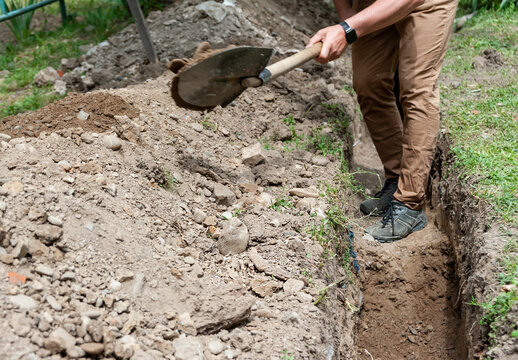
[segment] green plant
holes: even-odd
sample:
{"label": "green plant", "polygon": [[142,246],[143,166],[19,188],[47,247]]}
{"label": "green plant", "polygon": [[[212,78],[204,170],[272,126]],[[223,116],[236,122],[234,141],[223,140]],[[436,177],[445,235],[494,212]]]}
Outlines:
{"label": "green plant", "polygon": [[294,360],[294,356],[292,352],[285,349],[284,348],[282,355],[281,360]]}
{"label": "green plant", "polygon": [[259,141],[262,145],[265,150],[272,150],[273,148],[273,146],[271,142],[271,137],[267,137],[269,138],[263,138],[259,139]]}
{"label": "green plant", "polygon": [[[34,11],[30,11],[23,14],[14,17],[10,19],[7,25],[12,32],[19,41],[28,37],[30,33],[29,29],[32,18],[34,14]],[[5,3],[8,12],[14,11],[28,6],[34,4],[37,0],[12,0]]]}
{"label": "green plant", "polygon": [[[497,335],[502,328],[503,323],[508,323],[511,328],[516,326],[512,323],[508,322],[507,315],[513,306],[518,300],[518,294],[515,288],[511,291],[501,292],[494,298],[485,302],[479,303],[473,298],[470,305],[482,307],[483,315],[480,321],[480,325],[487,325],[489,328],[489,337],[491,342],[494,343]],[[514,328],[511,332],[515,331]]]}
{"label": "green plant", "polygon": [[274,200],[270,206],[270,208],[278,212],[279,212],[283,209],[290,209],[294,208],[294,207],[290,200],[287,199],[283,197],[279,197]]}

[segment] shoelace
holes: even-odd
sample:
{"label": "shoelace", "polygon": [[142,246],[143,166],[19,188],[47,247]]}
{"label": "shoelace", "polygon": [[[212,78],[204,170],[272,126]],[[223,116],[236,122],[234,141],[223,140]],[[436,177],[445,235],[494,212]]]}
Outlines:
{"label": "shoelace", "polygon": [[400,213],[400,208],[396,203],[392,202],[391,203],[388,208],[381,221],[382,223],[382,227],[384,228],[390,220],[392,228],[392,235],[394,235],[394,221]]}

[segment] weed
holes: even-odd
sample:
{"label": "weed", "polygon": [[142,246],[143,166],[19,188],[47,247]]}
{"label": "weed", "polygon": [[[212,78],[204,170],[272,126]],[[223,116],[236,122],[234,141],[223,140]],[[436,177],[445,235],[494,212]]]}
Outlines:
{"label": "weed", "polygon": [[283,197],[279,197],[274,200],[270,206],[270,208],[278,212],[281,212],[282,209],[293,209],[294,207],[290,200],[287,199]]}
{"label": "weed", "polygon": [[23,112],[32,110],[36,110],[49,103],[62,98],[62,96],[55,94],[51,93],[52,86],[44,88],[33,88],[31,93],[18,100],[14,102],[9,104],[0,102],[0,121],[4,117],[17,114]]}
{"label": "weed", "polygon": [[[17,40],[21,40],[27,38],[30,33],[30,29],[29,31],[31,21],[35,11],[30,11],[20,15],[16,16],[10,19],[7,25],[12,32],[15,36]],[[8,12],[14,11],[28,6],[33,4],[37,1],[33,0],[11,0],[10,2],[6,2],[5,4]]]}
{"label": "weed", "polygon": [[312,281],[312,274],[308,269],[304,268],[302,268],[301,273],[308,281],[310,284]]}
{"label": "weed", "polygon": [[308,145],[316,150],[322,152],[323,156],[332,155],[341,155],[343,145],[342,141],[336,140],[332,138],[329,134],[322,134],[322,129],[319,127],[312,129],[312,135],[308,137]]}
{"label": "weed", "polygon": [[282,355],[281,360],[294,360],[294,356],[292,352],[285,349],[284,348]]}
{"label": "weed", "polygon": [[259,141],[262,145],[265,150],[272,150],[273,148],[272,142],[271,144],[272,138],[270,137],[267,138],[263,138],[259,139]]}

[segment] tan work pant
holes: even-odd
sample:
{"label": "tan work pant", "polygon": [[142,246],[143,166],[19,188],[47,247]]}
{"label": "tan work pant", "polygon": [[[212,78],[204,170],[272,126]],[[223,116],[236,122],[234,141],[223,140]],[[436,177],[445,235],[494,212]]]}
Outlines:
{"label": "tan work pant", "polygon": [[[426,2],[397,23],[381,30],[359,38],[352,46],[353,76],[353,84],[363,116],[383,165],[386,178],[399,177],[398,188],[394,198],[413,209],[421,209],[425,200],[425,188],[435,150],[439,128],[439,92],[437,81],[448,42],[457,5],[457,0],[426,0]],[[400,102],[403,109],[404,121],[402,121],[393,92],[396,66],[400,83]],[[371,4],[374,0],[354,0],[353,7],[358,11]]]}

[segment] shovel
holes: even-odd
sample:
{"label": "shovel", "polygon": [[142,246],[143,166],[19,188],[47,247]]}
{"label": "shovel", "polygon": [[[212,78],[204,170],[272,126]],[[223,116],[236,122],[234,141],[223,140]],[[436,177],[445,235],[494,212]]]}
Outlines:
{"label": "shovel", "polygon": [[206,58],[186,68],[182,69],[180,73],[174,77],[171,89],[171,94],[177,105],[181,107],[197,110],[210,109],[219,105],[223,107],[227,106],[245,90],[250,87],[258,87],[276,78],[318,56],[323,43],[318,43],[298,53],[273,64],[267,67],[273,52],[272,48],[252,47],[237,47],[224,50]]}

